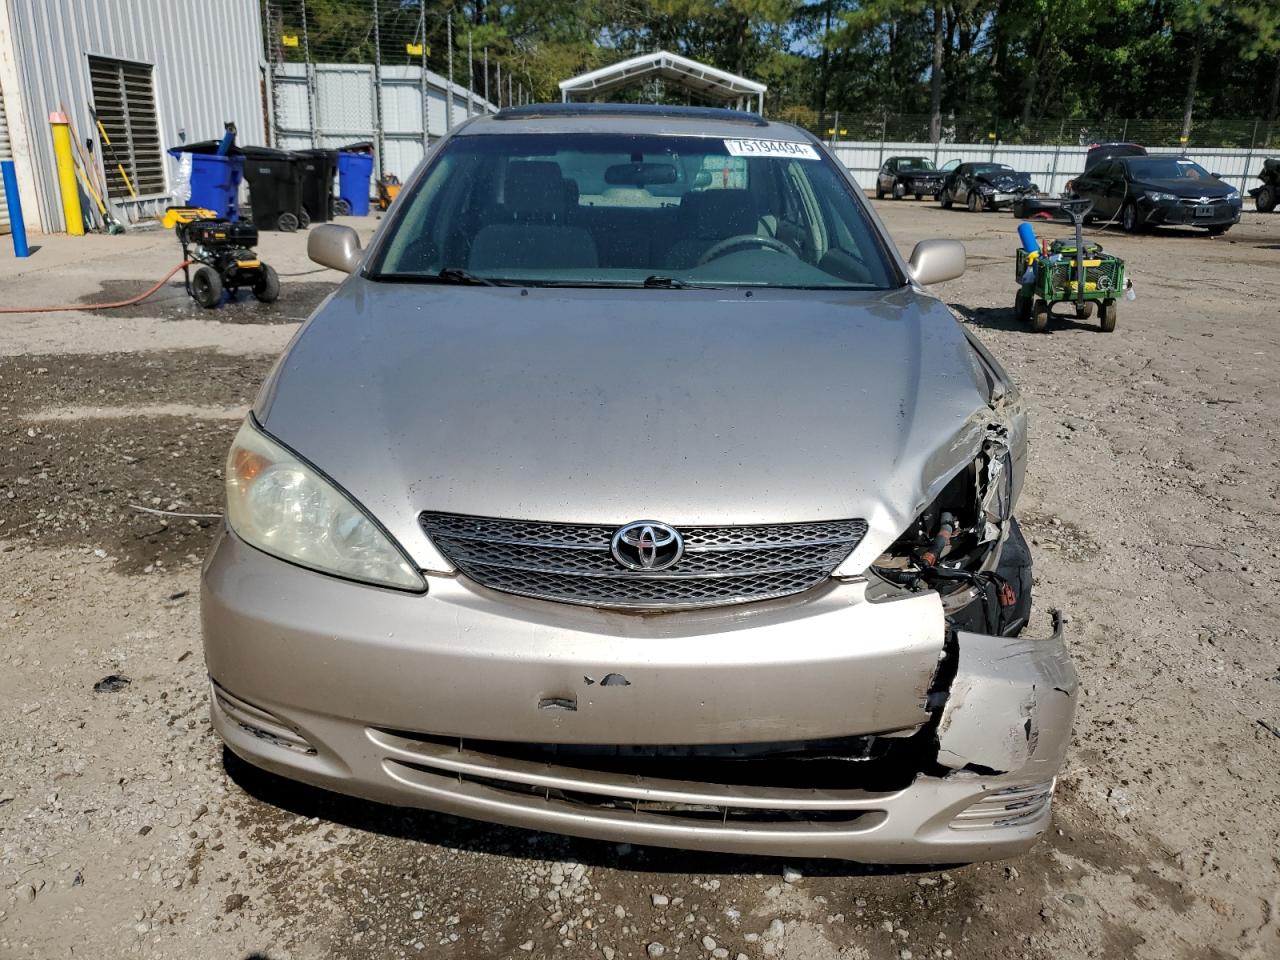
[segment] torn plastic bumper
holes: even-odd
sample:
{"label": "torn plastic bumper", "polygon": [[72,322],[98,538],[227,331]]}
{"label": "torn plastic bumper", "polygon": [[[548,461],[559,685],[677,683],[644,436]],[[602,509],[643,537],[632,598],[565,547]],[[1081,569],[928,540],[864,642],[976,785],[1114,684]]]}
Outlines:
{"label": "torn plastic bumper", "polygon": [[1005,637],[963,632],[957,634],[957,667],[937,729],[939,763],[946,768],[995,775],[1017,775],[1031,782],[1052,781],[1061,766],[1068,746],[1078,691],[1078,678],[1064,644],[1061,614],[1054,610],[1054,628],[1050,638]]}

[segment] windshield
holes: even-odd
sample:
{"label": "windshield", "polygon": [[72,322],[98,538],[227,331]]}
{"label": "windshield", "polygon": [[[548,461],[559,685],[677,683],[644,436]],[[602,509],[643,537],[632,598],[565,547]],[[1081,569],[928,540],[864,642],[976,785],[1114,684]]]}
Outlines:
{"label": "windshield", "polygon": [[979,174],[1005,172],[1014,172],[1014,168],[1005,164],[991,163],[985,163],[981,164],[975,164],[972,169],[974,173]]}
{"label": "windshield", "polygon": [[1192,160],[1170,157],[1148,158],[1138,160],[1129,160],[1130,171],[1134,179],[1143,180],[1170,180],[1183,178],[1192,179],[1211,179],[1211,174]]}
{"label": "windshield", "polygon": [[370,279],[457,282],[624,286],[737,286],[884,289],[900,285],[880,237],[833,162],[810,144],[713,138],[598,134],[459,135],[446,144],[424,175],[396,205],[400,208],[370,269]]}
{"label": "windshield", "polygon": [[898,169],[901,171],[912,171],[916,170],[931,171],[935,169],[933,162],[926,158],[900,158],[898,161]]}

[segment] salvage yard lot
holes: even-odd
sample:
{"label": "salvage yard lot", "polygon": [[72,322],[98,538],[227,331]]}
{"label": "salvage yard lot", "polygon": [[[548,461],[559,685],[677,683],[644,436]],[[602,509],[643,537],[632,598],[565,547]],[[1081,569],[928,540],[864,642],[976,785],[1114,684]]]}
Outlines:
{"label": "salvage yard lot", "polygon": [[[1053,831],[1027,857],[1003,863],[907,870],[692,854],[557,838],[348,801],[257,773],[225,755],[209,727],[199,633],[197,568],[219,522],[222,461],[238,418],[298,323],[340,278],[304,260],[305,235],[267,235],[260,252],[285,277],[281,302],[200,311],[175,287],[127,312],[0,316],[0,958],[96,957],[283,958],[435,956],[634,957],[660,942],[667,957],[897,958],[1270,958],[1280,955],[1280,612],[1275,554],[1280,538],[1280,307],[1280,216],[1250,213],[1223,239],[1175,229],[1144,236],[1094,234],[1128,262],[1138,299],[1121,303],[1117,332],[1059,319],[1041,336],[1013,321],[1015,221],[1007,214],[946,213],[931,203],[874,203],[902,249],[930,236],[964,239],[970,271],[935,290],[1009,368],[1032,409],[1031,461],[1020,513],[1037,562],[1034,632],[1047,632],[1049,608],[1064,608],[1083,689]],[[0,257],[5,305],[111,300],[139,291],[177,259],[173,238],[138,230],[125,237],[53,238],[25,265]],[[130,678],[120,690],[95,692],[93,684],[112,674]]]}

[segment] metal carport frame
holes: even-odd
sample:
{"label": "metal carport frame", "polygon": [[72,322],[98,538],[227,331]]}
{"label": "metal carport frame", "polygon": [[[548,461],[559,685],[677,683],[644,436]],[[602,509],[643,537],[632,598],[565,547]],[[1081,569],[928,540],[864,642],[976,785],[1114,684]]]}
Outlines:
{"label": "metal carport frame", "polygon": [[659,51],[635,57],[561,81],[559,85],[563,102],[590,98],[656,75],[671,81],[711,99],[731,103],[739,109],[749,109],[753,97],[758,112],[762,113],[767,85],[719,69],[667,51]]}

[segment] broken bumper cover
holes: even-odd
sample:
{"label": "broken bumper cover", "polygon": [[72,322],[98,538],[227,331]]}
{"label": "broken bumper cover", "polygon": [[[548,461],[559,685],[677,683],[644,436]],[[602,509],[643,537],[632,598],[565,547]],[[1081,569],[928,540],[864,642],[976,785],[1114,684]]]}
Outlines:
{"label": "broken bumper cover", "polygon": [[[214,726],[233,752],[255,765],[296,780],[374,801],[578,836],[712,851],[843,858],[871,862],[952,862],[1013,856],[1032,844],[1049,824],[1052,784],[1069,737],[1076,682],[1060,640],[1022,641],[977,636],[972,657],[962,652],[953,689],[967,691],[938,752],[954,770],[916,776],[891,789],[753,783],[751,777],[705,782],[697,777],[638,776],[624,761],[638,743],[692,751],[683,744],[737,746],[919,730],[934,721],[925,704],[945,640],[940,604],[933,593],[887,603],[867,603],[860,584],[833,583],[804,597],[743,607],[645,617],[502,597],[455,578],[432,578],[426,597],[345,583],[273,560],[224,533],[205,568],[202,607]],[[500,747],[521,742],[530,746],[617,744],[611,764],[530,757]],[[1001,746],[989,747],[974,725],[994,735]],[[1037,690],[1063,691],[1041,703]],[[1025,737],[1029,712],[1035,736]],[[986,695],[999,706],[984,712]]]}

